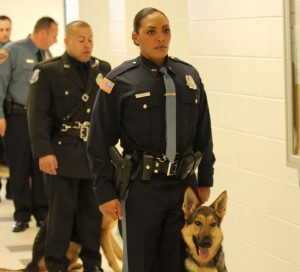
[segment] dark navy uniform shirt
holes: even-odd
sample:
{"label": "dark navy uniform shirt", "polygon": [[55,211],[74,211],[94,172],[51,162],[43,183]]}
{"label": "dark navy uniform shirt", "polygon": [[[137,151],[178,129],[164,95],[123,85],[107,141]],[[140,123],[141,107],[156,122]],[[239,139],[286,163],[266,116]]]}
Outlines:
{"label": "dark navy uniform shirt", "polygon": [[[135,59],[124,63],[109,73],[101,84],[101,89],[95,102],[91,128],[88,144],[88,151],[92,165],[95,178],[95,189],[99,204],[104,203],[116,197],[112,184],[113,176],[113,168],[107,151],[109,146],[114,145],[120,140],[121,145],[127,154],[139,147],[162,154],[166,152],[165,87],[163,77],[159,72],[159,67],[155,64],[142,56]],[[198,172],[198,186],[213,186],[213,165],[215,160],[212,150],[212,139],[211,124],[206,94],[198,73],[194,67],[175,58],[168,57],[166,61],[168,72],[174,81],[176,89],[177,139],[177,152],[179,153],[190,147],[195,151],[201,151],[203,156]]]}
{"label": "dark navy uniform shirt", "polygon": [[[30,81],[30,86],[28,106],[28,121],[33,157],[37,159],[46,155],[53,154],[57,157],[58,165],[58,175],[75,178],[91,178],[89,166],[86,151],[86,144],[77,136],[70,136],[59,133],[62,123],[72,123],[72,125],[85,122],[90,121],[94,102],[99,89],[100,82],[103,78],[111,69],[110,63],[92,57],[88,63],[86,63],[88,75],[87,84],[82,81],[77,67],[78,61],[70,57],[66,51],[63,55],[41,63],[35,66],[35,70]],[[72,114],[74,108],[78,109],[68,121],[65,121],[66,117]],[[84,95],[88,95],[88,99],[83,100]]]}

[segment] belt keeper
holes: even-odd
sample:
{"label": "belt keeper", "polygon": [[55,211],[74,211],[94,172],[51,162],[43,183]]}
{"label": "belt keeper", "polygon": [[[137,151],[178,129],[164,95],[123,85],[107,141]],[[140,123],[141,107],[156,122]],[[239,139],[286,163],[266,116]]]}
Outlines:
{"label": "belt keeper", "polygon": [[152,175],[154,170],[154,160],[153,156],[147,154],[143,154],[142,159],[142,168],[143,166],[142,172],[141,179],[147,181],[151,180]]}

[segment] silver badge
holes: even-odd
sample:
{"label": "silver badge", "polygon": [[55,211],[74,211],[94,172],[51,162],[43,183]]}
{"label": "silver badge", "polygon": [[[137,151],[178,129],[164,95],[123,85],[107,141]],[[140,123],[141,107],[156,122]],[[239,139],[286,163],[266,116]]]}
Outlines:
{"label": "silver badge", "polygon": [[96,82],[99,87],[100,87],[101,84],[104,78],[102,74],[100,73],[99,73],[96,78]]}
{"label": "silver badge", "polygon": [[35,69],[33,72],[32,76],[30,80],[30,84],[32,84],[38,81],[39,77],[40,69]]}
{"label": "silver badge", "polygon": [[94,68],[99,66],[99,60],[97,59],[95,59],[95,63],[92,64],[93,69]]}
{"label": "silver badge", "polygon": [[187,85],[190,89],[197,90],[197,86],[194,80],[191,75],[186,75],[186,79]]}

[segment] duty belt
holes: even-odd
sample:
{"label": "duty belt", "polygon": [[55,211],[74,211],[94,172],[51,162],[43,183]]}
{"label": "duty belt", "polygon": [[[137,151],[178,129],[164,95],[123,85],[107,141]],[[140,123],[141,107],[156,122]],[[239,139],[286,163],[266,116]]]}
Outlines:
{"label": "duty belt", "polygon": [[88,137],[89,133],[90,122],[89,121],[85,121],[82,123],[78,121],[77,121],[72,124],[62,124],[61,126],[60,133],[61,131],[64,135],[73,136],[79,137],[81,139],[85,142],[87,142]]}
{"label": "duty belt", "polygon": [[161,158],[159,157],[157,158],[153,157],[153,172],[156,174],[160,173],[165,174],[167,175],[165,176],[174,176],[176,173],[178,166],[178,160],[177,160],[173,162],[168,161],[165,157]]}
{"label": "duty belt", "polygon": [[166,156],[156,157],[146,153],[145,152],[142,156],[142,164],[141,179],[144,180],[150,180],[153,174],[162,174],[168,177],[174,176],[177,174],[178,166],[178,160],[173,161],[175,162],[170,162],[167,158]]}
{"label": "duty belt", "polygon": [[153,174],[162,174],[168,177],[173,176],[177,179],[184,180],[188,176],[192,175],[198,167],[200,163],[202,155],[199,151],[195,152],[191,152],[184,154],[177,154],[176,158],[174,162],[170,162],[165,155],[159,156],[154,156],[148,153],[143,153],[141,157],[141,180],[150,180]]}
{"label": "duty belt", "polygon": [[20,105],[16,104],[14,104],[12,105],[11,114],[19,115],[23,115],[27,113],[27,107],[25,106]]}

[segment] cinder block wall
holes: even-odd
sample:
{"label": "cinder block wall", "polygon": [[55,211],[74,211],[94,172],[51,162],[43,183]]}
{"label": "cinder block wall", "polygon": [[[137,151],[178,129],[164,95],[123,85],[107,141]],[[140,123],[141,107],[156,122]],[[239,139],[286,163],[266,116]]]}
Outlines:
{"label": "cinder block wall", "polygon": [[202,74],[208,94],[212,118],[215,148],[217,160],[215,186],[213,191],[216,195],[226,188],[229,198],[228,213],[224,221],[225,249],[228,267],[230,272],[271,271],[286,271],[293,272],[300,271],[300,250],[299,246],[300,236],[300,190],[298,184],[297,171],[286,167],[284,66],[283,1],[279,0],[260,1],[246,0],[242,1],[228,0],[224,1],[212,0],[190,0],[188,4],[190,59],[197,67]]}

